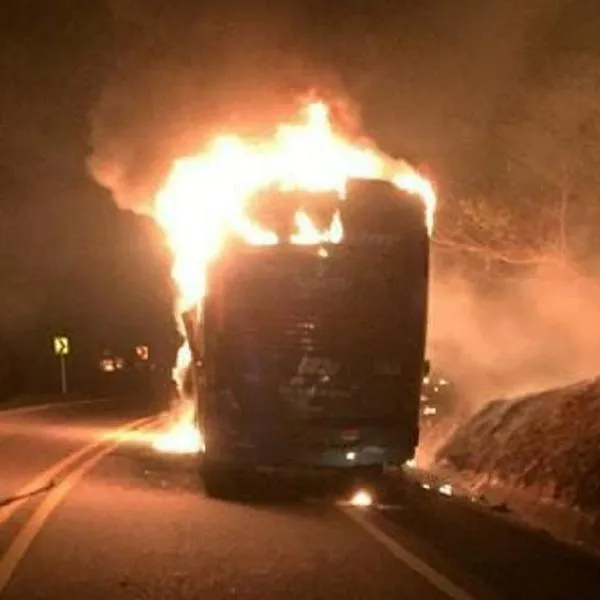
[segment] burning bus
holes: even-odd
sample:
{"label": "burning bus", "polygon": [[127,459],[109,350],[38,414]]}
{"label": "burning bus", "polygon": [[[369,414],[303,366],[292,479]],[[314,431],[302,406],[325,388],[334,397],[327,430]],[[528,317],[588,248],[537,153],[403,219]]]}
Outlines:
{"label": "burning bus", "polygon": [[361,471],[377,472],[412,456],[418,435],[418,402],[423,366],[428,269],[428,239],[433,227],[436,197],[431,183],[404,161],[386,155],[370,141],[337,128],[324,101],[305,103],[294,120],[277,123],[270,134],[254,138],[226,132],[204,142],[197,152],[177,159],[147,209],[163,230],[173,255],[172,275],[177,291],[175,311],[185,337],[173,373],[179,392],[171,417],[152,443],[158,452],[205,454],[205,484],[210,493],[221,495],[233,486],[238,473],[258,468],[344,473]]}
{"label": "burning bus", "polygon": [[[253,244],[234,236],[207,268],[203,300],[184,318],[193,357],[197,424],[204,437],[203,477],[208,494],[221,497],[234,493],[241,474],[261,470],[336,478],[358,475],[380,475],[387,466],[398,466],[413,457],[417,443],[421,386],[423,380],[427,308],[429,239],[423,199],[384,180],[357,178],[347,180],[343,200],[335,193],[268,191],[255,195],[248,209],[254,221],[272,234]],[[305,215],[315,225],[314,236],[294,237],[294,221]],[[302,212],[310,205],[310,214]]]}

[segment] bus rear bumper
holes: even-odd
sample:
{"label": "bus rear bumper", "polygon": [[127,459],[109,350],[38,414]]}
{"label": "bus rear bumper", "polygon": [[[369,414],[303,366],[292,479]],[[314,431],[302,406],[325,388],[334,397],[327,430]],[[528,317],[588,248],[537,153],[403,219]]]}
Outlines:
{"label": "bus rear bumper", "polygon": [[292,447],[283,448],[244,444],[225,444],[221,443],[207,449],[211,462],[225,464],[235,467],[253,469],[264,472],[275,472],[348,471],[364,469],[379,469],[399,467],[407,460],[413,457],[414,449],[409,445],[386,445],[382,444],[356,445],[347,445],[343,447],[327,446],[316,449]]}

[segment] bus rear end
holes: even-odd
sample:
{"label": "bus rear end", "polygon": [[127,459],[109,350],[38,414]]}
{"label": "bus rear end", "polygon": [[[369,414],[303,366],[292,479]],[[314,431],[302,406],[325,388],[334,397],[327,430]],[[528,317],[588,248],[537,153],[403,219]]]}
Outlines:
{"label": "bus rear end", "polygon": [[204,310],[204,392],[201,398],[207,473],[222,473],[237,469],[278,470],[289,473],[347,473],[362,470],[380,471],[387,465],[399,465],[413,456],[418,439],[418,408],[423,371],[427,305],[428,239],[421,201],[380,182],[358,182],[350,185],[341,212],[345,235],[341,243],[315,246],[286,244],[268,247],[241,246],[224,253],[211,270]]}

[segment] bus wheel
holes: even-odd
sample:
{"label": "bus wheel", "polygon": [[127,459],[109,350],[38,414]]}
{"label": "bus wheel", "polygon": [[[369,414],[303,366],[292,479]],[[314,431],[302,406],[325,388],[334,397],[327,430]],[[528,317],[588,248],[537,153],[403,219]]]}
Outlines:
{"label": "bus wheel", "polygon": [[202,476],[205,492],[209,497],[226,500],[234,500],[239,496],[240,492],[238,479],[234,470],[221,466],[205,464],[203,469]]}

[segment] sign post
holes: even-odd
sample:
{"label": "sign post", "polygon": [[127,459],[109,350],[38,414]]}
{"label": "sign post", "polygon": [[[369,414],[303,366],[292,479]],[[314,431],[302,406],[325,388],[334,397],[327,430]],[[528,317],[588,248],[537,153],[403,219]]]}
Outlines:
{"label": "sign post", "polygon": [[61,391],[63,395],[67,395],[68,391],[66,361],[70,349],[69,344],[69,339],[64,336],[54,336],[54,349],[55,355],[59,357],[61,372]]}

